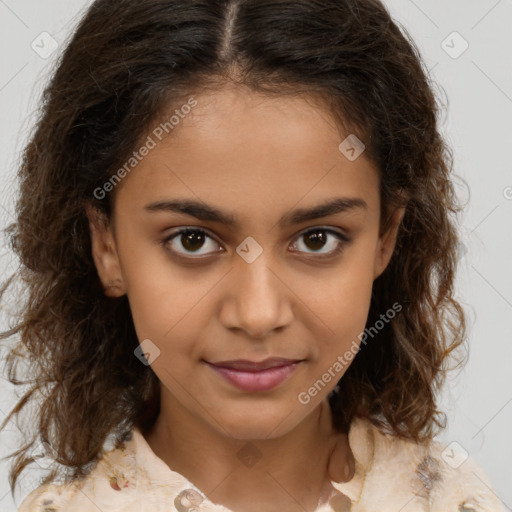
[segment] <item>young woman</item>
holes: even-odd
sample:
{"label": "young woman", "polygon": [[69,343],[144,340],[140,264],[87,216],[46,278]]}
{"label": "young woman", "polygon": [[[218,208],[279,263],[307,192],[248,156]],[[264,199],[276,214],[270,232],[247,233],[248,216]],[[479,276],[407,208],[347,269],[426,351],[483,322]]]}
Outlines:
{"label": "young woman", "polygon": [[[38,410],[26,444],[15,453],[10,480],[12,491],[23,469],[42,454],[55,462],[45,479],[22,503],[19,511],[317,511],[504,511],[482,469],[472,459],[433,440],[445,419],[436,402],[450,358],[465,340],[465,314],[453,294],[458,237],[451,214],[458,211],[450,177],[452,156],[437,130],[437,103],[417,48],[378,0],[95,0],[63,52],[42,100],[41,115],[22,159],[16,224],[10,228],[12,247],[21,259],[20,275],[28,292],[15,326],[2,337],[20,336],[8,359],[11,381],[31,384],[9,417],[21,415],[34,403]],[[22,359],[29,364],[25,376],[15,364]]]}

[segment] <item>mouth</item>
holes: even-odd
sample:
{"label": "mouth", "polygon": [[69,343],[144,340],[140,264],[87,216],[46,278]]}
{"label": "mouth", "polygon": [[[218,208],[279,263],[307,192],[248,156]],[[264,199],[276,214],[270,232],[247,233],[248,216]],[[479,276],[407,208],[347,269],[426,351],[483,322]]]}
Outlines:
{"label": "mouth", "polygon": [[219,367],[236,370],[251,371],[259,371],[293,364],[303,361],[298,359],[275,358],[268,358],[262,361],[257,362],[255,361],[239,359],[240,360],[229,360],[217,362],[211,362],[205,361],[209,364]]}
{"label": "mouth", "polygon": [[212,363],[204,361],[214,372],[239,389],[246,392],[265,391],[275,388],[286,380],[304,360],[295,360],[279,358],[272,358],[259,362],[244,360],[234,360]]}

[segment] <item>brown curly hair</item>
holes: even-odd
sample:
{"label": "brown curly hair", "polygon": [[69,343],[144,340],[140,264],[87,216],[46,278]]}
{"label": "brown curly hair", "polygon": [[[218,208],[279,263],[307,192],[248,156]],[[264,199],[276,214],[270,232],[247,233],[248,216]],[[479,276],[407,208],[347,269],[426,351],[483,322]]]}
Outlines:
{"label": "brown curly hair", "polygon": [[[91,204],[110,219],[113,195],[98,199],[94,193],[133,152],[151,124],[190,93],[221,87],[228,79],[269,95],[305,93],[320,96],[329,112],[367,144],[366,154],[379,168],[382,214],[397,206],[406,206],[394,253],[386,270],[374,282],[367,327],[376,323],[380,313],[397,301],[403,308],[355,358],[329,399],[336,428],[343,429],[356,416],[366,417],[376,425],[418,442],[432,439],[447,420],[435,404],[453,353],[466,339],[465,313],[453,293],[459,238],[452,215],[459,212],[451,178],[453,154],[437,130],[439,106],[429,74],[410,35],[396,24],[380,0],[97,0],[92,3],[64,48],[42,97],[40,114],[18,169],[20,189],[16,205],[16,221],[6,229],[12,250],[20,257],[20,269],[1,287],[1,297],[17,276],[21,278],[26,294],[11,329],[1,334],[1,340],[18,335],[7,356],[8,379],[15,385],[30,385],[1,427],[37,401],[37,420],[21,429],[32,436],[23,447],[8,456],[14,458],[9,477],[12,494],[22,470],[34,460],[28,452],[38,440],[51,446],[53,457],[69,479],[82,478],[101,456],[103,443],[112,434],[119,443],[134,425],[146,430],[159,413],[159,382],[151,367],[142,365],[133,353],[138,344],[127,297],[107,298],[93,262],[86,204]],[[59,472],[54,467],[41,483],[53,481]],[[380,215],[383,229],[387,215]],[[23,372],[16,363],[27,364]]]}

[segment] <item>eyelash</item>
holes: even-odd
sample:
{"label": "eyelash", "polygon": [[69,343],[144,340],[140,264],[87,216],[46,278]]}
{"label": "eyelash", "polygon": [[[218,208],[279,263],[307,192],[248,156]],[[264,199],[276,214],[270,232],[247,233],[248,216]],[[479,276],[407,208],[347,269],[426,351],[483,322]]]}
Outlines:
{"label": "eyelash", "polygon": [[[177,256],[178,258],[186,260],[200,260],[208,257],[211,255],[191,256],[186,256],[168,247],[169,242],[180,235],[188,233],[197,233],[204,234],[208,238],[215,239],[208,232],[201,228],[187,227],[174,232],[161,241],[161,245],[168,251]],[[339,241],[337,248],[326,254],[320,254],[317,258],[322,259],[332,258],[338,255],[343,251],[345,244],[349,243],[351,240],[339,232],[329,228],[319,227],[315,227],[303,232],[298,235],[296,239],[318,232],[322,232],[334,235]],[[306,253],[314,257],[316,253]],[[216,254],[222,251],[218,251],[209,254]]]}

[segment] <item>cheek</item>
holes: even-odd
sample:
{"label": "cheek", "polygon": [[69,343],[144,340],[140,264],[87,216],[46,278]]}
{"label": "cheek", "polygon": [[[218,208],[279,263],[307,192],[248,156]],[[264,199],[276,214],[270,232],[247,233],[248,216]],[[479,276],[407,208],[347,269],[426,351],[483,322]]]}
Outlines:
{"label": "cheek", "polygon": [[208,290],[204,291],[204,286],[199,285],[195,287],[191,285],[190,281],[186,281],[175,278],[171,279],[158,273],[158,268],[138,275],[136,279],[132,280],[128,293],[129,301],[135,327],[139,337],[152,338],[166,344],[175,337],[187,339],[193,337],[200,320],[198,316],[201,298]]}
{"label": "cheek", "polygon": [[170,260],[165,253],[164,249],[155,244],[135,244],[128,234],[123,239],[119,253],[120,264],[136,332],[141,341],[146,338],[163,341],[167,340],[175,328],[185,322],[179,322],[193,309],[193,305],[199,300],[198,292]]}
{"label": "cheek", "polygon": [[[200,355],[194,342],[207,327],[206,323],[213,317],[214,294],[218,283],[218,276],[213,273],[202,272],[196,269],[183,269],[170,262],[165,256],[144,260],[143,254],[134,251],[123,261],[127,284],[127,293],[136,333],[140,343],[147,338],[157,345],[167,365],[186,365],[186,361],[196,360]],[[153,252],[160,250],[153,248]]]}
{"label": "cheek", "polygon": [[310,296],[314,302],[311,308],[322,320],[321,324],[327,326],[327,331],[324,326],[321,330],[324,334],[317,339],[324,339],[323,346],[318,347],[323,353],[318,355],[323,360],[336,358],[355,342],[360,343],[358,336],[364,332],[368,316],[371,301],[373,282],[373,260],[367,254],[353,254],[338,271],[332,274],[327,282],[318,283],[318,288],[313,291]]}

